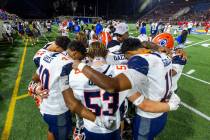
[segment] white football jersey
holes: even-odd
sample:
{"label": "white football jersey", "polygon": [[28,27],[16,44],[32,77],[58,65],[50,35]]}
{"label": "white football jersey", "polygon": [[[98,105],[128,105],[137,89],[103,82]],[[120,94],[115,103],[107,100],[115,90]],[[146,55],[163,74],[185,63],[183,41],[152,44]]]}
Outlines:
{"label": "white football jersey", "polygon": [[47,52],[49,51],[47,50],[48,46],[49,46],[54,42],[50,42],[48,43],[42,48],[37,51],[33,58],[33,60],[36,66],[39,67],[40,58]]}
{"label": "white football jersey", "polygon": [[165,73],[165,87],[166,91],[164,96],[161,101],[166,102],[169,100],[172,93],[172,61],[171,57],[170,57],[165,53],[160,53],[161,58],[164,65]]}
{"label": "white football jersey", "polygon": [[94,40],[95,31],[93,30],[91,30],[90,35],[90,40]]}
{"label": "white football jersey", "polygon": [[[131,96],[132,92],[128,94],[127,90],[122,93],[113,93],[113,94],[106,92],[105,91],[101,89],[92,82],[84,75],[80,72],[78,71],[72,70],[69,76],[69,80],[70,86],[73,89],[75,97],[80,100],[84,105],[98,116],[115,116],[117,120],[116,126],[113,130],[109,130],[98,126],[94,123],[86,119],[84,119],[84,127],[89,131],[95,133],[109,133],[119,129],[120,125],[120,113],[119,109],[125,98]],[[127,65],[108,65],[106,64],[100,67],[93,67],[94,69],[103,73],[108,76],[113,77],[121,73],[127,69]]]}
{"label": "white football jersey", "polygon": [[51,23],[46,23],[47,28],[51,28]]}
{"label": "white football jersey", "polygon": [[[160,55],[156,54],[140,54],[134,56],[129,59],[128,64],[128,70],[124,73],[128,78],[130,81],[132,85],[132,89],[135,89],[145,96],[148,99],[155,101],[161,101],[164,97],[165,93],[167,92],[166,87],[166,82],[165,77],[166,71]],[[147,118],[155,118],[160,116],[164,113],[155,113],[145,112],[138,108],[137,107],[136,113],[141,116]]]}
{"label": "white football jersey", "polygon": [[108,53],[106,59],[107,64],[115,65],[126,64],[127,64],[127,58],[126,60],[125,55],[120,52],[121,46],[119,45],[117,45],[108,49]]}
{"label": "white football jersey", "polygon": [[[64,101],[62,93],[62,85],[63,87],[61,80],[63,77],[67,77],[68,80],[68,75],[69,75],[72,68],[72,61],[68,56],[66,52],[61,53],[55,52],[47,52],[40,58],[39,67],[37,70],[37,73],[39,76],[41,83],[42,84],[44,89],[48,89],[49,90],[49,94],[48,98],[44,99],[43,100],[40,106],[40,111],[42,114],[59,115],[67,111],[68,109]],[[68,81],[66,81],[68,85],[69,85]]]}
{"label": "white football jersey", "polygon": [[62,26],[60,27],[61,35],[62,36],[67,36],[68,38],[68,31],[67,26]]}
{"label": "white football jersey", "polygon": [[180,78],[185,65],[187,61],[183,59],[181,59],[183,58],[177,55],[174,55],[172,59],[172,66],[173,70],[175,70],[177,74],[176,75],[172,77],[172,91],[173,91],[177,90],[178,86],[178,81]]}

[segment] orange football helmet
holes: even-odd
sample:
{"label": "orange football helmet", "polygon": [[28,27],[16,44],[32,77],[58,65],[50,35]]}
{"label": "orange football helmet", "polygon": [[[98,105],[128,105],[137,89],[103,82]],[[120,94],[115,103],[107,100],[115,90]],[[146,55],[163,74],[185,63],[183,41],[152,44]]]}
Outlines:
{"label": "orange football helmet", "polygon": [[153,38],[152,42],[157,44],[163,47],[165,47],[169,49],[173,49],[174,47],[174,39],[172,35],[168,33],[162,33],[160,34],[159,34]]}

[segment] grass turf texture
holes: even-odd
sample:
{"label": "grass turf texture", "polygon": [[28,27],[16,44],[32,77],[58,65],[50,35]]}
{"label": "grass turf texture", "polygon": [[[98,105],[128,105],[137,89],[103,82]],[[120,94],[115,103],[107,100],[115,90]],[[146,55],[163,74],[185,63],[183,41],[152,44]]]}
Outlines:
{"label": "grass turf texture", "polygon": [[[210,122],[202,118],[184,107],[180,107],[179,111],[171,112],[169,113],[168,120],[167,124],[163,132],[158,136],[157,140],[204,140],[209,139],[210,135]],[[39,111],[35,105],[33,100],[29,97],[17,100],[14,114],[14,118],[9,140],[23,140],[27,139],[34,140],[45,140],[46,138],[47,126],[43,121],[40,115]],[[0,132],[2,132],[4,125],[7,111],[8,111],[10,99],[14,86],[19,65],[23,50],[24,44],[20,39],[16,39],[16,43],[13,47],[9,47],[7,43],[1,42],[0,45],[0,88],[0,94],[4,96],[4,100],[0,102]],[[204,113],[210,117],[210,109],[208,106],[210,103],[210,89],[209,85],[200,82],[189,78],[184,76],[182,76],[179,82],[179,89],[178,93],[181,97],[182,101]],[[188,54],[188,63],[185,67],[184,72],[185,73],[192,69],[196,70],[191,76],[210,82],[210,48],[204,48],[199,44],[185,49]],[[32,76],[36,69],[32,61],[33,56],[37,50],[47,43],[47,39],[52,42],[59,33],[57,33],[57,27],[53,27],[53,32],[48,34],[47,32],[44,37],[40,37],[40,43],[33,47],[29,44],[27,50],[24,67],[19,89],[18,96],[23,95],[27,93],[27,87],[30,80]],[[188,39],[194,43],[209,39],[209,36],[203,35],[189,35]],[[130,31],[132,36],[137,36],[139,32],[135,30],[135,25],[130,25]],[[73,36],[71,33],[70,35],[71,39]],[[210,43],[210,41],[204,43]]]}

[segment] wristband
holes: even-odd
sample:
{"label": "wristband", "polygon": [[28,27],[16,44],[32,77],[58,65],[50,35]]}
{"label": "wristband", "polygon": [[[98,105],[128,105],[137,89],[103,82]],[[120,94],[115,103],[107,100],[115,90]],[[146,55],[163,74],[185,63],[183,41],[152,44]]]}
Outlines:
{"label": "wristband", "polygon": [[82,69],[87,65],[84,63],[80,63],[78,66],[78,70],[80,71],[84,70]]}
{"label": "wristband", "polygon": [[144,100],[144,96],[142,95],[136,99],[133,103],[135,106],[139,106]]}

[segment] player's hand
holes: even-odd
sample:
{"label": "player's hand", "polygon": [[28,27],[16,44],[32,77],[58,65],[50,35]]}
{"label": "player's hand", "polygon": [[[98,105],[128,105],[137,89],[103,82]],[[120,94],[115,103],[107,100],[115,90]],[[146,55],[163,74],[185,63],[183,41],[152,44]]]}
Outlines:
{"label": "player's hand", "polygon": [[181,49],[177,49],[175,53],[177,53],[175,54],[181,56],[183,60],[187,60],[187,55],[185,51]]}
{"label": "player's hand", "polygon": [[107,116],[102,116],[104,117],[97,116],[95,122],[95,124],[101,127],[111,130],[116,126],[116,118],[115,117]]}
{"label": "player's hand", "polygon": [[35,91],[36,95],[43,99],[46,98],[48,98],[49,94],[48,95],[48,90],[45,89],[44,90],[40,84],[39,87],[38,85]]}
{"label": "player's hand", "polygon": [[181,101],[178,95],[174,93],[170,96],[172,97],[170,98],[168,103],[170,108],[170,111],[177,110],[179,108]]}

